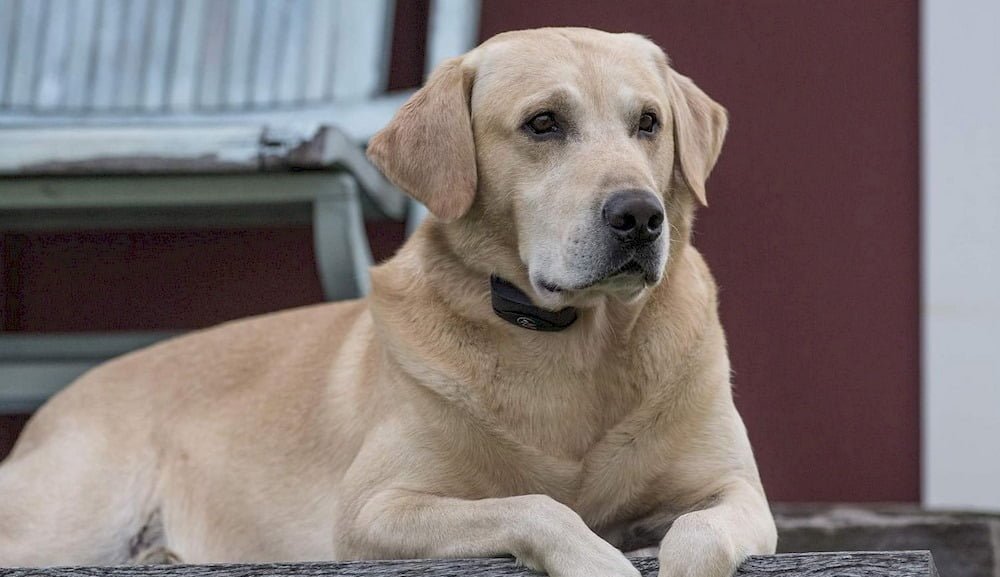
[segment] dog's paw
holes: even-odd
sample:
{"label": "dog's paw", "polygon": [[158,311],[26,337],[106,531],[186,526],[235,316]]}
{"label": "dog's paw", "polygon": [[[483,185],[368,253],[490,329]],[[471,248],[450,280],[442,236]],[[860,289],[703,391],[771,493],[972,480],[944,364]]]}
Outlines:
{"label": "dog's paw", "polygon": [[594,533],[588,533],[580,539],[573,538],[566,541],[548,556],[545,564],[550,577],[640,577],[640,573],[626,557],[624,553]]}
{"label": "dog's paw", "polygon": [[641,577],[640,573],[620,550],[590,530],[580,517],[569,508],[546,497],[536,504],[534,520],[539,523],[534,533],[535,539],[523,554],[517,556],[520,562],[537,571],[545,572],[551,577]]}
{"label": "dog's paw", "polygon": [[631,563],[622,552],[594,534],[593,539],[587,539],[583,543],[572,539],[549,548],[545,551],[540,551],[537,558],[519,558],[520,562],[533,570],[545,573],[552,577],[640,577],[640,573]]}
{"label": "dog's paw", "polygon": [[710,520],[696,512],[679,517],[663,540],[658,555],[660,566],[659,577],[731,577],[747,555],[739,551],[728,534],[713,526]]}
{"label": "dog's paw", "polygon": [[560,561],[552,567],[547,568],[548,576],[556,577],[641,577],[640,573],[628,560],[623,554],[617,551],[617,555],[603,555],[581,556],[577,559]]}

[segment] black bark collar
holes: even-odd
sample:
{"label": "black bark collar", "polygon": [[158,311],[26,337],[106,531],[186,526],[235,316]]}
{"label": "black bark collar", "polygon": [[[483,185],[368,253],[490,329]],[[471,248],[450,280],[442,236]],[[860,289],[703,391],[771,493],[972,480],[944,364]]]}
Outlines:
{"label": "black bark collar", "polygon": [[525,329],[538,331],[551,332],[561,331],[567,328],[577,320],[577,310],[571,306],[557,311],[551,311],[538,307],[531,302],[530,298],[513,284],[496,276],[491,276],[491,283],[492,305],[495,312],[500,318]]}

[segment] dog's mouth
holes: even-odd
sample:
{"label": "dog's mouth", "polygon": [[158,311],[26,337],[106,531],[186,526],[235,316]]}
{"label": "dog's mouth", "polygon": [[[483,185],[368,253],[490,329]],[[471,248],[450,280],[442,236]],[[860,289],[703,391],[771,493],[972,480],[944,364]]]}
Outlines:
{"label": "dog's mouth", "polygon": [[583,291],[590,289],[607,287],[612,288],[621,285],[635,286],[641,282],[643,288],[658,281],[658,273],[649,266],[645,266],[634,258],[630,258],[609,272],[582,283],[572,286],[564,286],[548,280],[539,280],[538,285],[547,292],[554,294]]}
{"label": "dog's mouth", "polygon": [[634,275],[645,274],[645,270],[644,267],[634,260],[629,260],[624,264],[614,273],[610,276],[625,275]]}

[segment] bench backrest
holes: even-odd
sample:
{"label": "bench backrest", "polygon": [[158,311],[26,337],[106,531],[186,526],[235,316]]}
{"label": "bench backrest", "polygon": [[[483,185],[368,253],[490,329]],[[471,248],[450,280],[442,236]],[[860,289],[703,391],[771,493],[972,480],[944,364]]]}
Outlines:
{"label": "bench backrest", "polygon": [[311,104],[365,100],[385,90],[394,6],[393,0],[0,0],[0,112],[68,116],[99,113],[156,114],[285,109]]}

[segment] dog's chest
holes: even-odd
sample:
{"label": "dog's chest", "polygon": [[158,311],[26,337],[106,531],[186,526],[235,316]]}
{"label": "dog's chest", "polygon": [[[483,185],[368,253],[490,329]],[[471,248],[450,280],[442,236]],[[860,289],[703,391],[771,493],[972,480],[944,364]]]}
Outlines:
{"label": "dog's chest", "polygon": [[621,358],[605,356],[603,362],[574,367],[565,362],[527,366],[523,363],[499,367],[490,386],[483,390],[485,408],[499,430],[496,446],[511,447],[515,454],[511,460],[520,470],[510,477],[529,481],[506,488],[512,492],[545,493],[567,504],[576,503],[582,488],[594,485],[595,478],[607,475],[601,464],[603,460],[594,456],[608,452],[608,446],[615,443],[617,436],[611,433],[638,410],[642,404],[643,388]]}
{"label": "dog's chest", "polygon": [[532,369],[521,366],[500,372],[487,392],[487,406],[507,435],[519,443],[536,448],[547,454],[580,460],[607,430],[633,409],[638,400],[638,394],[634,387],[623,387],[621,382],[612,382],[599,370],[570,371],[563,367],[545,367]]}

